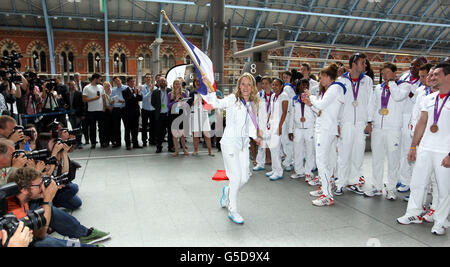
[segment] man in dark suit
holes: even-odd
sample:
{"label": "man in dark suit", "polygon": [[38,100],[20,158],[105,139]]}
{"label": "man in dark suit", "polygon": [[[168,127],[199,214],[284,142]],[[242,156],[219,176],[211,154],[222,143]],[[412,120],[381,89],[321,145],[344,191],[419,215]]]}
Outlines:
{"label": "man in dark suit", "polygon": [[158,89],[154,90],[151,100],[151,104],[155,109],[155,117],[157,133],[157,148],[156,153],[162,153],[162,143],[167,132],[168,134],[168,152],[175,152],[174,147],[172,135],[170,130],[169,113],[168,105],[169,101],[168,94],[171,90],[167,88],[167,80],[163,77],[159,77],[157,83]]}
{"label": "man in dark suit", "polygon": [[[125,141],[127,150],[131,150],[131,142],[133,143],[133,148],[144,148],[138,144],[138,138],[139,122],[140,110],[139,101],[142,101],[142,95],[140,89],[137,89],[135,79],[132,77],[128,77],[127,82],[128,88],[122,91],[122,95],[125,101],[125,114],[126,118],[125,129]],[[130,140],[130,133],[131,135],[131,141]]]}
{"label": "man in dark suit", "polygon": [[[75,113],[69,113],[69,119],[72,129],[80,128],[82,119],[82,116],[85,116],[85,105],[82,100],[82,93],[76,89],[76,85],[74,81],[69,81],[69,91],[65,98],[66,98],[65,102],[67,103],[66,109],[75,111]],[[81,134],[76,136],[77,142],[77,147],[82,149],[81,138]]]}
{"label": "man in dark suit", "polygon": [[[89,123],[87,119],[87,103],[83,103],[83,112],[81,118],[81,126],[83,134],[85,138],[85,143],[88,144],[90,139],[89,136]],[[75,84],[77,92],[78,91],[82,92],[84,87],[90,83],[88,82],[83,81],[82,82],[80,73],[75,73],[73,77]]]}

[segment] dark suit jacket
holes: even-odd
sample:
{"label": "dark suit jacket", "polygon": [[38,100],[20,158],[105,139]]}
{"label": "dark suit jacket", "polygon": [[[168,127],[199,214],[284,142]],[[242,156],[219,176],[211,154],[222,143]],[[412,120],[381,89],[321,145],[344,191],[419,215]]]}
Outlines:
{"label": "dark suit jacket", "polygon": [[142,101],[142,95],[140,94],[134,95],[130,90],[130,88],[128,88],[122,91],[122,95],[125,101],[125,113],[130,116],[138,116],[135,118],[138,118],[140,111],[139,101]]}
{"label": "dark suit jacket", "polygon": [[[155,109],[155,119],[158,120],[160,115],[161,109],[161,90],[158,88],[153,91],[151,98],[151,103],[152,105]],[[171,92],[171,89],[167,88],[166,87],[167,94]],[[167,99],[167,101],[166,105],[168,105],[169,99]]]}
{"label": "dark suit jacket", "polygon": [[[72,107],[76,112],[75,114],[76,116],[80,116],[84,115],[84,109],[85,105],[82,100],[82,92],[76,90],[74,93]],[[69,91],[65,97],[65,101],[69,106],[70,109],[70,93]]]}

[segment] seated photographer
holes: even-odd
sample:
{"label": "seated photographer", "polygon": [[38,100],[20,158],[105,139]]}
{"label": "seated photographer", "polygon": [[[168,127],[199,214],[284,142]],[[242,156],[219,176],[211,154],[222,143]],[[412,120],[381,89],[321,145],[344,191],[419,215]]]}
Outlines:
{"label": "seated photographer", "polygon": [[25,138],[24,137],[22,129],[18,129],[17,126],[16,121],[10,116],[6,115],[2,115],[1,117],[0,115],[0,139],[7,139],[11,141],[15,144],[21,141]]}
{"label": "seated photographer", "polygon": [[12,171],[18,168],[23,167],[27,164],[28,160],[26,156],[22,154],[17,157],[12,156],[15,150],[13,142],[6,139],[0,139],[0,168],[2,168],[2,174],[0,177],[0,185],[5,184],[8,176]]}
{"label": "seated photographer", "polygon": [[88,229],[82,225],[71,215],[53,206],[52,202],[58,189],[57,184],[54,179],[49,179],[41,177],[41,173],[30,167],[16,169],[9,177],[7,181],[16,183],[19,187],[20,193],[15,196],[7,198],[8,204],[8,213],[12,213],[19,219],[23,218],[31,211],[35,211],[41,208],[44,208],[44,216],[46,223],[42,228],[33,230],[34,240],[30,246],[43,247],[63,247],[76,245],[71,241],[63,240],[51,237],[47,235],[49,227],[53,230],[62,235],[71,238],[78,238],[81,246],[93,246],[89,244],[103,240],[110,237],[109,233],[104,233],[93,228]]}
{"label": "seated photographer", "polygon": [[36,150],[36,140],[38,136],[38,134],[36,128],[33,124],[28,124],[23,128],[25,128],[23,131],[24,135],[24,139],[23,141],[19,143],[19,149],[22,150],[30,152],[31,151]]}

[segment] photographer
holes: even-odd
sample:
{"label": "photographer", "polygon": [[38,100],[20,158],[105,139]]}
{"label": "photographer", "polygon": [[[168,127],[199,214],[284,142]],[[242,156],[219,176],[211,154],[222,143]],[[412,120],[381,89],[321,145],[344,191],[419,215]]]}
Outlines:
{"label": "photographer", "polygon": [[[43,81],[37,78],[37,74],[32,71],[34,70],[30,70],[23,75],[26,77],[25,81],[21,85],[21,90],[22,94],[20,99],[18,99],[18,105],[19,113],[29,115],[40,113],[42,104],[41,89]],[[37,123],[37,118],[33,118],[33,122]]]}
{"label": "photographer", "polygon": [[23,131],[24,135],[24,139],[23,141],[19,143],[19,149],[22,150],[27,151],[31,151],[36,150],[36,142],[38,135],[36,128],[33,124],[28,124],[25,126],[25,130]]}
{"label": "photographer", "polygon": [[[59,111],[60,109],[58,98],[59,98],[57,90],[57,85],[56,80],[52,79],[45,81],[42,86],[42,94],[41,96],[43,100],[42,109],[42,113],[51,113]],[[51,123],[53,121],[58,119],[58,115],[47,115],[42,118],[42,123],[43,125],[47,125]]]}
{"label": "photographer", "polygon": [[28,211],[36,210],[40,208],[44,208],[44,214],[47,224],[33,233],[35,238],[30,246],[43,247],[63,247],[70,246],[74,242],[69,243],[68,241],[55,238],[48,236],[47,233],[49,227],[62,235],[72,238],[80,238],[80,246],[93,246],[86,244],[100,241],[109,238],[109,233],[103,233],[93,228],[88,229],[79,223],[74,217],[63,211],[54,207],[52,203],[58,188],[54,180],[52,178],[46,188],[44,181],[39,172],[29,167],[25,167],[17,170],[12,173],[8,179],[8,182],[15,182],[19,187],[20,193],[13,197],[7,198],[8,204],[8,213],[11,212],[19,219],[27,215]]}
{"label": "photographer", "polygon": [[10,116],[6,115],[2,115],[1,117],[0,115],[0,139],[7,139],[11,141],[15,144],[18,142],[22,141],[24,138],[23,131],[19,129],[16,129],[17,124],[15,120]]}

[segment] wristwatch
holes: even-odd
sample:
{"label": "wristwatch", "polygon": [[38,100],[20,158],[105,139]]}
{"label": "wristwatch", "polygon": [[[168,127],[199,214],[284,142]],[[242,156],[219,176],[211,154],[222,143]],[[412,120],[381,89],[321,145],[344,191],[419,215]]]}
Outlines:
{"label": "wristwatch", "polygon": [[42,205],[49,205],[50,207],[54,204],[51,202],[42,202]]}

